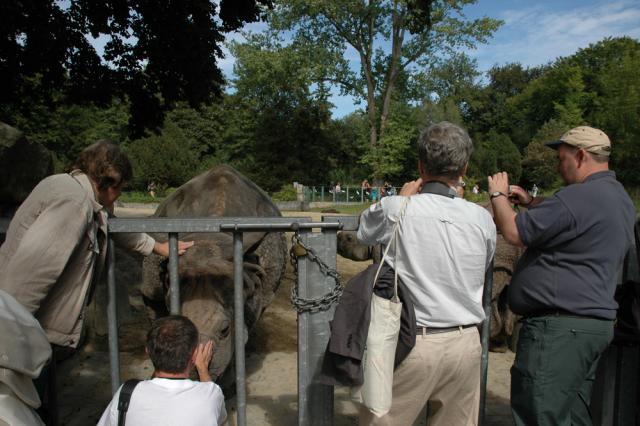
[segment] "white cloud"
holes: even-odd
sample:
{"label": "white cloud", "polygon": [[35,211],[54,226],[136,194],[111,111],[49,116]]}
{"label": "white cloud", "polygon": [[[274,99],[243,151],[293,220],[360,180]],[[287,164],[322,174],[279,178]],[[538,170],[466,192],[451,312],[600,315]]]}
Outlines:
{"label": "white cloud", "polygon": [[563,2],[541,3],[522,9],[503,10],[496,16],[506,22],[488,45],[481,46],[475,51],[470,52],[470,55],[477,58],[481,69],[485,70],[496,64],[502,64],[510,62],[519,62],[527,66],[535,66],[547,63],[559,57],[571,55],[579,49],[608,37],[628,36],[640,39],[640,2],[628,0],[610,3],[603,1],[589,4],[581,3],[579,7],[564,10],[560,9]]}

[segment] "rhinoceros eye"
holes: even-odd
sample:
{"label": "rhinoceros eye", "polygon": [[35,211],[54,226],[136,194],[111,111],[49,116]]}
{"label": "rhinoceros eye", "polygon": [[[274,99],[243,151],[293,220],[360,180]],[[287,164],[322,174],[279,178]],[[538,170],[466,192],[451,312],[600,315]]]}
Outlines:
{"label": "rhinoceros eye", "polygon": [[227,338],[230,333],[230,324],[228,321],[224,321],[222,325],[222,327],[219,333],[220,338]]}

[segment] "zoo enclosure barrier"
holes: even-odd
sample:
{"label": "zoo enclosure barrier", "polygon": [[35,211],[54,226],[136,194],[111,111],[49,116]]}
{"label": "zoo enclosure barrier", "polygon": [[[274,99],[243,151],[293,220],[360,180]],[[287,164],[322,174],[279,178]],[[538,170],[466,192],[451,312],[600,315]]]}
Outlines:
{"label": "zoo enclosure barrier", "polygon": [[[359,217],[355,216],[331,216],[322,218],[322,223],[315,223],[309,218],[230,218],[184,219],[151,218],[139,219],[108,219],[108,233],[152,232],[168,234],[170,250],[169,265],[170,287],[170,310],[172,314],[180,314],[180,297],[178,272],[178,233],[209,232],[232,232],[234,239],[234,307],[237,407],[237,425],[246,426],[246,380],[244,346],[243,256],[243,232],[275,232],[294,231],[299,233],[300,242],[315,252],[329,268],[336,268],[337,230],[357,230]],[[333,387],[317,383],[315,379],[320,370],[323,356],[329,337],[329,322],[333,317],[335,306],[331,306],[326,310],[299,312],[298,317],[298,425],[312,425],[327,426],[333,424]],[[107,312],[112,393],[116,392],[120,384],[120,367],[118,343],[118,333],[117,290],[115,276],[115,243],[109,234],[108,241],[107,275],[108,281],[108,301]],[[303,299],[317,299],[330,293],[336,284],[331,277],[322,272],[320,265],[311,261],[308,256],[297,257],[298,281],[298,296]],[[492,278],[490,267],[486,275],[483,302],[486,318],[481,327],[482,350],[481,361],[481,396],[479,416],[481,425],[484,418],[487,380]],[[9,224],[9,220],[0,220],[0,238],[5,234]],[[322,232],[311,232],[315,228]]]}
{"label": "zoo enclosure barrier", "polygon": [[[342,186],[340,191],[335,191],[335,187],[319,185],[304,186],[303,194],[305,202],[330,202],[334,204],[360,204],[381,199],[381,187],[375,187],[365,190],[359,186]],[[400,191],[401,187],[392,187],[396,194]]]}
{"label": "zoo enclosure barrier", "polygon": [[[336,268],[337,230],[357,230],[359,216],[324,216],[321,223],[313,223],[310,218],[267,218],[263,217],[239,218],[178,219],[160,218],[130,219],[108,219],[108,233],[127,232],[145,232],[168,233],[170,248],[169,268],[170,286],[170,310],[172,314],[180,314],[178,263],[178,233],[209,232],[232,232],[234,239],[234,308],[237,409],[237,425],[246,426],[246,385],[244,343],[243,256],[242,246],[243,232],[274,232],[293,231],[298,232],[301,243],[310,248],[331,268]],[[298,425],[333,425],[333,387],[320,384],[315,380],[320,371],[323,357],[330,335],[329,322],[333,317],[335,305],[325,310],[298,312]],[[114,394],[120,384],[120,377],[117,324],[114,245],[113,240],[109,236],[108,279],[108,313],[112,390]],[[316,299],[330,293],[335,285],[334,279],[322,272],[320,265],[310,260],[308,256],[297,257],[298,282],[298,296],[304,299]],[[490,267],[485,277],[483,304],[486,318],[481,327],[482,350],[481,361],[481,396],[479,416],[481,425],[484,418],[485,410],[490,322],[492,276]],[[322,232],[311,232],[315,228]]]}

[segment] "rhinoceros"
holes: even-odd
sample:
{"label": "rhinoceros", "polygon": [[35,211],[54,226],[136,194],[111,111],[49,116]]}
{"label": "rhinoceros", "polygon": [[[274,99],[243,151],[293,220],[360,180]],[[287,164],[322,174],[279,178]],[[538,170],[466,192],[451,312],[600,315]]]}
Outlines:
{"label": "rhinoceros", "polygon": [[[209,371],[224,388],[232,390],[233,374],[232,362],[234,350],[233,255],[233,236],[225,233],[198,233],[179,236],[182,241],[194,240],[195,244],[179,259],[179,273],[181,288],[181,313],[191,319],[197,327],[202,340],[214,340],[215,352]],[[218,166],[192,179],[180,187],[158,206],[154,216],[178,218],[209,217],[279,217],[281,213],[264,191],[230,166]],[[244,264],[243,277],[244,281],[245,323],[247,336],[273,298],[285,271],[286,261],[286,243],[283,233],[246,232],[243,238]],[[168,286],[167,261],[156,256],[150,256],[144,259],[142,293],[152,319],[167,314],[168,298]],[[166,235],[157,235],[158,240],[166,239]]]}
{"label": "rhinoceros", "polygon": [[[505,352],[508,343],[515,350],[515,345],[511,340],[517,319],[516,315],[508,308],[506,296],[507,288],[517,262],[523,252],[523,248],[513,246],[505,241],[502,235],[498,233],[496,252],[494,259],[492,296],[491,300],[492,304],[491,339],[490,350],[497,352]],[[344,257],[356,261],[363,261],[371,259],[375,262],[379,262],[381,258],[381,249],[379,245],[371,247],[358,242],[355,231],[340,231],[338,237],[337,253]],[[493,214],[490,203],[480,205]]]}

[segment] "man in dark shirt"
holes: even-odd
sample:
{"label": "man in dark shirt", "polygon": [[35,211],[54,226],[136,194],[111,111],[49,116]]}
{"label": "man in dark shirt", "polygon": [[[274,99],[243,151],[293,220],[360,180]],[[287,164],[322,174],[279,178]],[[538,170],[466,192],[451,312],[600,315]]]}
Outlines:
{"label": "man in dark shirt", "polygon": [[[519,262],[510,285],[509,302],[512,310],[523,317],[515,361],[511,371],[511,405],[516,425],[563,424],[591,424],[589,405],[592,384],[599,358],[613,337],[613,324],[618,306],[614,299],[617,272],[632,241],[636,213],[632,201],[608,166],[611,144],[607,135],[597,129],[581,125],[546,145],[557,150],[558,170],[567,186],[549,198],[533,197],[519,186],[509,185],[507,173],[502,172],[488,178],[489,190],[498,229],[510,243],[528,247]],[[508,201],[529,207],[528,211],[516,214]]]}

